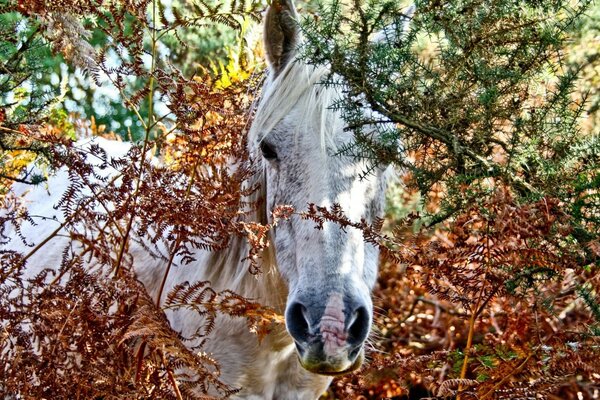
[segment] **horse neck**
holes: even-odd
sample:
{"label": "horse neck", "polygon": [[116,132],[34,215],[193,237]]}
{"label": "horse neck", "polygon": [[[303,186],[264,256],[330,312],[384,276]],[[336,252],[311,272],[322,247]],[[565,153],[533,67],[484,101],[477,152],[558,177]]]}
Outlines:
{"label": "horse neck", "polygon": [[[220,251],[207,253],[207,258],[204,263],[206,274],[201,278],[210,281],[215,290],[230,290],[238,294],[273,308],[278,312],[284,312],[287,295],[287,287],[279,273],[273,247],[269,246],[262,251],[256,261],[259,273],[255,274],[250,272],[250,262],[248,258],[250,254],[250,246],[246,237],[233,234],[228,247]],[[264,202],[265,190],[264,173],[261,168],[255,175],[250,184],[259,188],[244,200],[247,204],[252,204],[255,208],[248,214],[249,220],[266,224],[267,220]]]}

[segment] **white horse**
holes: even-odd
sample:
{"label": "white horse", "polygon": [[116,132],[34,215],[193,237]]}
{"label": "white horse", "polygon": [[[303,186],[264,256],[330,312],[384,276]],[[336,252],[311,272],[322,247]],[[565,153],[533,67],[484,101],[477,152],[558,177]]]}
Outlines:
{"label": "white horse", "polygon": [[[228,249],[218,252],[197,251],[195,266],[177,265],[170,271],[165,289],[162,293],[163,301],[170,288],[183,282],[209,281],[215,290],[227,289],[271,307],[285,315],[286,325],[259,342],[242,318],[220,317],[206,340],[204,349],[220,364],[222,382],[241,389],[234,398],[253,399],[316,399],[326,390],[333,376],[359,369],[364,357],[364,344],[371,328],[373,311],[370,294],[377,276],[378,248],[364,242],[361,231],[353,228],[342,229],[335,223],[327,222],[317,231],[314,223],[294,215],[290,220],[279,223],[271,234],[271,245],[260,258],[262,274],[257,277],[248,273],[248,266],[240,261],[248,251],[245,239],[234,239]],[[291,0],[274,1],[266,14],[264,42],[270,70],[248,138],[249,152],[256,165],[266,209],[256,211],[256,219],[267,218],[275,205],[291,205],[297,210],[305,210],[309,202],[322,206],[340,205],[348,218],[357,221],[363,218],[369,223],[382,216],[388,169],[382,168],[363,178],[365,162],[350,156],[338,154],[338,150],[353,141],[353,135],[346,131],[339,112],[329,107],[340,94],[335,88],[318,85],[328,72],[326,68],[316,68],[296,59],[296,50],[301,40],[294,6]],[[164,270],[164,261],[155,259],[145,248],[131,243],[135,271],[151,296],[157,297]],[[47,188],[33,188],[25,198],[25,202],[37,199],[30,207],[31,214],[57,213],[51,206],[57,202],[66,186],[67,177],[64,172],[50,179]],[[189,336],[202,324],[202,317],[191,312],[167,312],[173,330]],[[61,238],[56,238],[45,245],[46,249],[27,261],[33,267],[36,263],[46,265],[52,256],[60,261]],[[23,228],[22,233],[33,239],[45,237],[54,228],[50,223]],[[108,149],[112,154],[126,149]]]}

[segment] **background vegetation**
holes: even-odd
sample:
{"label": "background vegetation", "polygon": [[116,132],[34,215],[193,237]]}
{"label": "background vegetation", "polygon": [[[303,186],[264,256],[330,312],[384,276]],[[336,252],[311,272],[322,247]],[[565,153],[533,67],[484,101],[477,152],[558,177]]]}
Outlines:
{"label": "background vegetation", "polygon": [[[346,96],[338,101],[357,143],[344,151],[372,160],[372,165],[396,163],[402,182],[389,193],[388,219],[382,234],[365,229],[367,239],[381,246],[384,256],[375,296],[378,313],[369,364],[355,374],[336,380],[324,398],[592,399],[600,397],[598,272],[600,253],[600,113],[600,6],[584,1],[420,1],[409,31],[399,29],[405,4],[389,1],[355,2],[300,3],[306,45],[300,50],[308,62],[331,65],[334,74],[323,85],[346,85]],[[45,271],[31,281],[22,279],[27,260],[38,248],[25,255],[2,249],[0,312],[3,322],[0,391],[37,398],[185,398],[210,388],[225,396],[234,390],[219,382],[215,362],[188,350],[150,297],[145,296],[129,270],[128,241],[146,242],[149,252],[164,244],[166,265],[193,248],[225,249],[231,235],[244,235],[254,246],[252,257],[259,255],[266,229],[237,214],[250,171],[243,138],[263,67],[257,24],[265,3],[246,0],[223,3],[138,0],[101,2],[0,1],[0,194],[4,203],[2,241],[7,227],[32,221],[9,186],[15,181],[39,184],[52,170],[65,165],[71,170],[69,192],[60,204],[72,239],[97,258],[99,269],[85,269],[80,255],[65,250],[57,276]],[[201,283],[172,292],[169,308],[193,304],[209,316],[222,312],[247,318],[250,328],[264,335],[280,318],[259,305],[229,293],[216,293]],[[140,142],[125,156],[111,159],[97,149],[91,154],[118,172],[119,180],[99,179],[86,154],[73,148],[71,140],[92,135]],[[310,211],[312,218],[349,223],[342,214],[323,209]],[[192,380],[175,374],[183,365],[196,373]],[[149,153],[163,157],[164,168],[146,161]],[[367,124],[380,126],[374,137],[361,130]],[[362,111],[367,104],[379,113],[366,120]],[[93,227],[104,235],[91,237],[80,226]],[[242,166],[234,172],[225,167],[233,159]],[[388,26],[375,44],[372,35]]]}

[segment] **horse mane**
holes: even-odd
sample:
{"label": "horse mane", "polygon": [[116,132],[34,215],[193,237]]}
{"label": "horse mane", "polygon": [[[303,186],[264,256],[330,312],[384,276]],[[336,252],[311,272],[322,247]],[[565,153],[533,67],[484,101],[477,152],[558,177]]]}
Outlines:
{"label": "horse mane", "polygon": [[318,67],[304,63],[300,60],[294,60],[286,65],[277,75],[270,73],[265,84],[258,104],[256,108],[256,114],[248,135],[250,141],[258,142],[263,140],[275,127],[279,122],[295,108],[299,109],[313,118],[303,118],[302,123],[295,127],[295,135],[308,132],[316,134],[323,150],[328,146],[334,147],[334,134],[344,126],[339,111],[332,107],[340,95],[334,87],[322,84],[331,71],[326,65]]}
{"label": "horse mane", "polygon": [[[207,253],[207,257],[203,262],[204,266],[204,275],[202,279],[210,281],[213,288],[219,290],[231,290],[236,293],[252,299],[260,300],[262,304],[271,306],[281,313],[284,309],[287,296],[287,287],[283,282],[278,272],[274,249],[272,245],[265,248],[259,255],[258,264],[261,272],[257,274],[249,273],[250,265],[248,258],[250,251],[250,245],[245,237],[235,234],[231,236],[229,245],[224,249]],[[254,205],[255,209],[248,213],[246,217],[249,221],[267,224],[266,210],[264,204],[264,200],[266,192],[264,182],[264,173],[262,169],[256,171],[249,183],[249,187],[257,187],[243,202]]]}

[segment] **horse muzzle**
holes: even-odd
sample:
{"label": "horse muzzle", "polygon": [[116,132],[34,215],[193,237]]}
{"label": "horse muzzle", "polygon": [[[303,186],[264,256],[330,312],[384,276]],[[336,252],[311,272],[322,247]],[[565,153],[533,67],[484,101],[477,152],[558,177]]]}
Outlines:
{"label": "horse muzzle", "polygon": [[364,358],[364,351],[362,345],[350,351],[344,350],[335,355],[327,355],[324,351],[324,344],[320,341],[307,346],[296,342],[296,346],[300,364],[307,370],[313,373],[332,376],[337,376],[346,374],[356,370],[362,365]]}
{"label": "horse muzzle", "polygon": [[333,292],[327,298],[324,306],[319,307],[319,301],[315,297],[307,298],[297,298],[289,304],[286,313],[286,323],[288,331],[294,340],[301,365],[310,372],[326,375],[341,375],[358,369],[362,364],[364,357],[364,342],[369,333],[371,322],[370,304],[365,304],[355,299],[344,297],[341,293]]}

